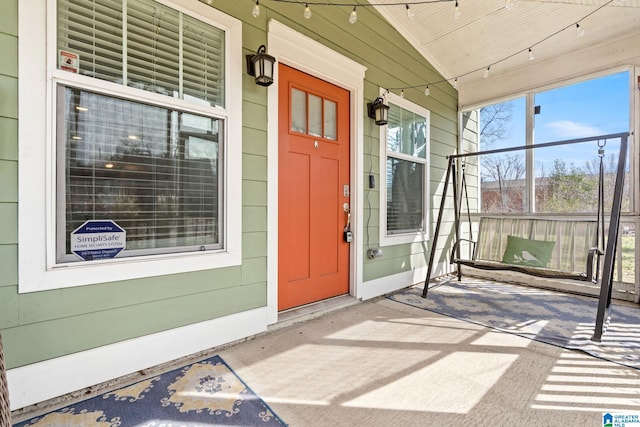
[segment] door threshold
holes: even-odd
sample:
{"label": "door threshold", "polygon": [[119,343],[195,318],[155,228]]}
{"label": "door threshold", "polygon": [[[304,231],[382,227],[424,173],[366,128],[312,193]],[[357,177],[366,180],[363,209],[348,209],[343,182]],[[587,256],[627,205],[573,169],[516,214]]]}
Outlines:
{"label": "door threshold", "polygon": [[269,326],[268,329],[270,331],[312,319],[333,311],[361,303],[361,301],[350,295],[343,295],[331,298],[289,309],[282,311],[278,313],[278,322]]}

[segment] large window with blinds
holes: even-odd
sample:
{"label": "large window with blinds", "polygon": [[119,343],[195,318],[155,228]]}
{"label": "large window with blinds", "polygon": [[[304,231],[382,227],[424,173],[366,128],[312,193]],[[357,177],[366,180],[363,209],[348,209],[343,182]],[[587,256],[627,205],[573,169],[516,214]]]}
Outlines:
{"label": "large window with blinds", "polygon": [[168,97],[166,102],[154,103],[139,99],[132,90],[131,97],[115,96],[85,89],[82,84],[58,84],[56,96],[57,173],[57,262],[85,261],[110,256],[116,252],[75,250],[71,241],[84,224],[106,221],[114,223],[126,233],[126,248],[116,254],[120,257],[216,249],[222,248],[221,194],[224,174],[222,156],[225,118],[213,115],[195,114],[173,106],[172,98],[214,107],[224,107],[224,31],[170,7],[152,0],[57,0],[59,69],[69,72]]}
{"label": "large window with blinds", "polygon": [[391,244],[421,240],[426,237],[428,188],[429,132],[429,111],[391,93],[386,95],[389,106],[389,118],[387,126],[382,127],[381,147],[383,145],[381,167],[381,174],[384,178],[383,195],[381,202],[382,213],[381,242]]}
{"label": "large window with blinds", "polygon": [[29,292],[242,265],[242,81],[243,71],[242,22],[209,4],[198,0],[19,0],[19,61],[23,64],[19,71],[19,231],[19,292]]}

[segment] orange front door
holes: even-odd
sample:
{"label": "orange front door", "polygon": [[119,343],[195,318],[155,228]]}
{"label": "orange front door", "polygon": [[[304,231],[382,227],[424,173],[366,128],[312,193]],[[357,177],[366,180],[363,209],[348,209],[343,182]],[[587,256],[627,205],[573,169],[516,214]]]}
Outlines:
{"label": "orange front door", "polygon": [[344,239],[344,231],[347,224],[350,199],[349,164],[349,92],[336,86],[284,65],[279,64],[279,267],[278,309],[282,310],[348,293],[349,245]]}

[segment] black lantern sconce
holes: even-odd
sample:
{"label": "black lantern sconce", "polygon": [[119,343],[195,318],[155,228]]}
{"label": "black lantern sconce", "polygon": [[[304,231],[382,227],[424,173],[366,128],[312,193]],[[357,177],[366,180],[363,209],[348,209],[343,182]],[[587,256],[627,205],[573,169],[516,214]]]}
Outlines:
{"label": "black lantern sconce", "polygon": [[371,103],[367,103],[367,107],[368,117],[375,119],[375,124],[380,126],[388,124],[388,111],[390,107],[384,103],[383,97],[378,97]]}
{"label": "black lantern sconce", "polygon": [[272,56],[266,53],[266,47],[262,44],[258,49],[257,53],[253,55],[246,55],[247,69],[248,74],[255,77],[256,84],[263,86],[270,86],[273,82],[274,66],[276,59]]}

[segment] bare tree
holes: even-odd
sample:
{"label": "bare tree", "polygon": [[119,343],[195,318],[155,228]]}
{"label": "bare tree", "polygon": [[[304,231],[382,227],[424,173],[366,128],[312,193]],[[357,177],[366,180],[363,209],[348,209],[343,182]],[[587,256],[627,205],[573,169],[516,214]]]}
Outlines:
{"label": "bare tree", "polygon": [[480,139],[483,149],[489,148],[495,142],[509,137],[508,130],[506,125],[512,120],[513,106],[513,101],[506,102],[495,104],[485,107],[480,110],[480,122],[481,126],[480,133]]}
{"label": "bare tree", "polygon": [[489,155],[482,159],[481,166],[481,185],[483,196],[483,204],[482,208],[484,212],[522,212],[526,170],[523,158],[516,154],[498,156],[494,155]]}
{"label": "bare tree", "polygon": [[[525,169],[523,158],[516,154],[497,156],[486,156],[481,159],[482,210],[486,212],[520,212],[522,209]],[[496,142],[509,137],[508,126],[512,119],[513,107],[513,102],[509,101],[484,107],[480,111],[480,120],[481,128],[479,133],[482,150],[489,149]]]}

